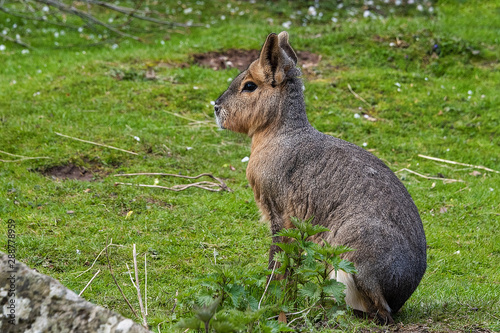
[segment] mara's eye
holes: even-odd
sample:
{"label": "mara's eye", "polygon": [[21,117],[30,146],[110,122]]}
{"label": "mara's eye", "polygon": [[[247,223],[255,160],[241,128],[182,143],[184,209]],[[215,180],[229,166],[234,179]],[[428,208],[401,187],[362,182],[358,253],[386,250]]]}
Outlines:
{"label": "mara's eye", "polygon": [[253,82],[249,81],[250,82],[246,82],[242,90],[242,92],[252,92],[256,90],[258,86]]}

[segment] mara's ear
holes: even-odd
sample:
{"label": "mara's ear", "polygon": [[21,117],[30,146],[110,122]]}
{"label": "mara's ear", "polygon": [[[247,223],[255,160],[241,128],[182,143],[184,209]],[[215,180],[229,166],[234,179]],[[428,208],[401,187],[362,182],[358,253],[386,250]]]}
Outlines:
{"label": "mara's ear", "polygon": [[296,65],[298,60],[297,56],[295,52],[289,43],[289,35],[285,30],[278,34],[279,44],[281,48],[293,62],[295,66]]}
{"label": "mara's ear", "polygon": [[[276,34],[274,33],[269,34],[262,48],[258,62],[265,76],[265,80],[270,81],[273,87],[283,82],[286,76],[286,72],[295,66],[297,58],[293,50],[288,43],[288,34],[285,32],[280,34],[281,38]],[[282,49],[282,39],[287,41],[283,43],[287,49]],[[291,50],[294,58],[288,54]]]}

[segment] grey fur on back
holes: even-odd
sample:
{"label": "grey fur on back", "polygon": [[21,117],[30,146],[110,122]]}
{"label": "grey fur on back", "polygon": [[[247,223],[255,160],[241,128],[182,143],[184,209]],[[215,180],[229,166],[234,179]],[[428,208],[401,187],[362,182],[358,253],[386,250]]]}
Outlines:
{"label": "grey fur on back", "polygon": [[[323,225],[332,231],[318,235],[316,241],[323,239],[332,244],[346,245],[357,250],[346,254],[345,258],[353,262],[359,272],[353,278],[357,289],[363,296],[367,313],[382,313],[381,321],[392,322],[391,313],[397,312],[416,289],[426,269],[426,244],[424,231],[417,209],[405,187],[390,169],[378,158],[356,145],[324,134],[314,129],[307,120],[300,71],[296,68],[288,69],[282,82],[276,86],[267,84],[268,74],[258,76],[270,68],[258,68],[266,59],[263,51],[276,45],[269,46],[270,35],[263,48],[259,61],[237,77],[228,89],[216,102],[216,114],[218,122],[223,127],[247,133],[252,137],[252,151],[247,171],[247,177],[254,192],[255,199],[263,214],[270,221],[272,234],[284,227],[291,227],[290,217],[306,218],[314,217],[314,223]],[[258,83],[259,95],[238,95],[241,87],[249,77]],[[238,123],[255,121],[260,116],[266,119],[255,126]],[[285,58],[290,51],[282,48],[278,56]],[[270,264],[277,248],[273,246],[270,255]],[[288,44],[288,34],[285,44],[280,40],[280,46]],[[246,105],[252,105],[254,109],[248,111]],[[256,96],[253,104],[247,99]],[[279,63],[270,70],[279,69]]]}

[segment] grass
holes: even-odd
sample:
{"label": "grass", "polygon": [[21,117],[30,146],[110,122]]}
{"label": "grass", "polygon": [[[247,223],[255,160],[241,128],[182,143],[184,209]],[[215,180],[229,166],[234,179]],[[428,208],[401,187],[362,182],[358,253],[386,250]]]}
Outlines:
{"label": "grass", "polygon": [[[419,288],[394,319],[406,325],[425,325],[431,331],[500,331],[500,174],[478,170],[480,175],[471,175],[473,169],[418,158],[422,154],[500,170],[500,124],[498,87],[500,80],[500,22],[498,18],[499,1],[439,2],[431,15],[411,7],[391,14],[384,6],[385,19],[363,18],[363,10],[357,1],[346,1],[343,9],[320,3],[321,18],[306,16],[308,6],[278,2],[271,5],[232,1],[204,2],[184,1],[184,8],[194,8],[193,14],[183,14],[176,2],[166,2],[172,20],[201,22],[211,27],[169,30],[157,28],[146,33],[146,44],[123,40],[115,48],[108,46],[54,49],[54,43],[83,43],[78,33],[69,31],[56,38],[52,26],[44,29],[0,12],[0,30],[9,27],[10,32],[32,30],[22,37],[38,49],[23,54],[19,46],[4,41],[6,49],[0,52],[0,150],[15,154],[50,158],[0,164],[1,222],[13,219],[17,222],[17,258],[79,293],[99,267],[103,272],[83,294],[86,299],[132,317],[107,270],[105,257],[99,258],[94,268],[78,278],[76,274],[88,268],[109,238],[123,247],[111,248],[111,262],[123,289],[138,310],[138,304],[124,264],[132,262],[132,243],[148,258],[148,322],[155,331],[159,323],[165,332],[171,323],[191,310],[188,302],[180,302],[172,314],[176,291],[186,292],[211,269],[215,250],[218,262],[246,262],[265,268],[270,240],[268,227],[262,223],[245,176],[245,164],[240,160],[250,154],[250,139],[214,128],[212,102],[221,94],[238,71],[234,69],[216,71],[193,64],[189,54],[232,48],[259,49],[268,33],[284,30],[281,23],[292,21],[289,31],[293,47],[322,55],[322,60],[316,68],[305,70],[304,79],[309,120],[317,129],[367,148],[396,171],[407,168],[427,175],[464,180],[454,183],[423,179],[407,172],[398,173],[420,210],[428,242],[428,270]],[[177,192],[114,185],[114,174],[122,172],[162,172],[192,175],[208,172],[225,179],[234,192],[214,193],[196,189]],[[52,167],[74,164],[94,173],[94,181],[60,180],[43,174]],[[60,137],[56,132],[133,151],[137,156]],[[376,329],[370,323],[350,317],[344,330]],[[161,185],[184,184],[185,180],[159,179]],[[145,80],[147,68],[154,68],[158,80]],[[348,84],[372,106],[368,107],[348,90]],[[154,177],[135,177],[134,182],[153,183]],[[203,122],[199,126],[172,113]],[[364,113],[378,120],[373,122],[363,118]],[[6,223],[2,223],[1,233],[7,235]],[[2,154],[0,158],[8,160],[17,158]]]}

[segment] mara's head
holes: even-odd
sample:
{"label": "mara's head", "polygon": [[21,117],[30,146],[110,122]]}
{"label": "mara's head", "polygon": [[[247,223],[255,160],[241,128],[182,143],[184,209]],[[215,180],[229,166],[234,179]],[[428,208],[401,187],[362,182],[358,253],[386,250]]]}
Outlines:
{"label": "mara's head", "polygon": [[258,131],[269,127],[278,122],[282,121],[282,111],[279,104],[289,97],[290,84],[300,82],[299,91],[303,87],[298,78],[300,70],[296,68],[297,56],[289,43],[289,37],[287,32],[282,32],[278,35],[274,33],[269,34],[261,50],[259,58],[250,64],[248,68],[237,76],[232,82],[228,88],[217,100],[214,107],[216,120],[219,127],[233,131],[247,134],[251,136]]}

